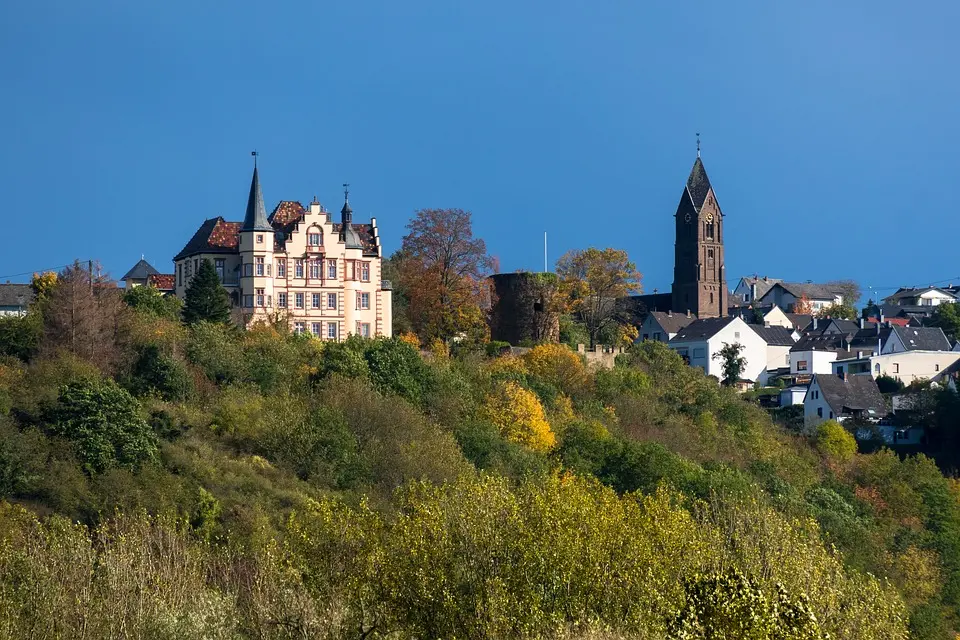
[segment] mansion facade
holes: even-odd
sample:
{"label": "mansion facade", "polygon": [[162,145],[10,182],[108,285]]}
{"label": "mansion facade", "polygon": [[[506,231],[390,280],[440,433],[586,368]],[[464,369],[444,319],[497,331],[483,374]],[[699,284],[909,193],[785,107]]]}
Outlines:
{"label": "mansion facade", "polygon": [[341,340],[352,334],[368,337],[392,336],[392,294],[390,283],[382,280],[382,250],[375,217],[367,224],[354,224],[347,190],[339,222],[315,199],[306,207],[295,201],[281,201],[268,217],[266,213],[257,167],[255,166],[243,222],[232,222],[219,217],[206,220],[186,245],[174,258],[175,294],[182,299],[190,282],[204,259],[211,260],[245,327],[256,321],[286,319],[295,333],[309,333],[320,339]]}

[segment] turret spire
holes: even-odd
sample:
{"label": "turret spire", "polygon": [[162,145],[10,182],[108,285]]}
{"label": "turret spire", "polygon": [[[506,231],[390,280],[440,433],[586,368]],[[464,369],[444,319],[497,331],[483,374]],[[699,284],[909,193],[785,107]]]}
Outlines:
{"label": "turret spire", "polygon": [[355,248],[362,249],[362,245],[359,236],[356,231],[352,226],[352,209],[349,203],[349,183],[343,183],[345,202],[341,210],[341,227],[339,237],[345,244],[347,249]]}
{"label": "turret spire", "polygon": [[267,219],[262,192],[259,180],[257,162],[258,152],[254,151],[250,154],[254,157],[255,165],[248,200],[245,216],[241,231],[273,231]]}

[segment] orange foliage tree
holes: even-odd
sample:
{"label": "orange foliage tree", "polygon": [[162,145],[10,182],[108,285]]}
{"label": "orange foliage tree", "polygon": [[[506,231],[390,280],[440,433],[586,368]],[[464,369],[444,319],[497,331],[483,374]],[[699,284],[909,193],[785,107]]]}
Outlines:
{"label": "orange foliage tree", "polygon": [[401,249],[390,259],[398,275],[400,292],[407,302],[407,312],[411,325],[424,343],[428,343],[434,338],[446,339],[463,334],[473,338],[483,338],[487,330],[485,309],[489,302],[489,289],[486,279],[495,262],[487,253],[484,241],[473,236],[471,213],[460,209],[423,209],[416,212],[414,217],[407,225],[409,232],[403,239]]}

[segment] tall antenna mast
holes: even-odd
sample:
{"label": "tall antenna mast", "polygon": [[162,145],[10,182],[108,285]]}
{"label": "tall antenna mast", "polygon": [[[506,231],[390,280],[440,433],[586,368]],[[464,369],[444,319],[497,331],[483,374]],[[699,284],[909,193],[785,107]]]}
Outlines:
{"label": "tall antenna mast", "polygon": [[544,271],[545,273],[549,271],[548,267],[547,248],[547,233],[548,232],[544,231]]}

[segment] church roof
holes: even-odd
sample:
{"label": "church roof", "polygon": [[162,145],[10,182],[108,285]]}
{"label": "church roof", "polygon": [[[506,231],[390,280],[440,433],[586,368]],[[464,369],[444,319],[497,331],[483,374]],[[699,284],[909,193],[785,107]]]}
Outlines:
{"label": "church roof", "polygon": [[711,186],[701,159],[698,155],[696,159],[687,181],[687,188],[694,206],[699,211],[704,203]]}

